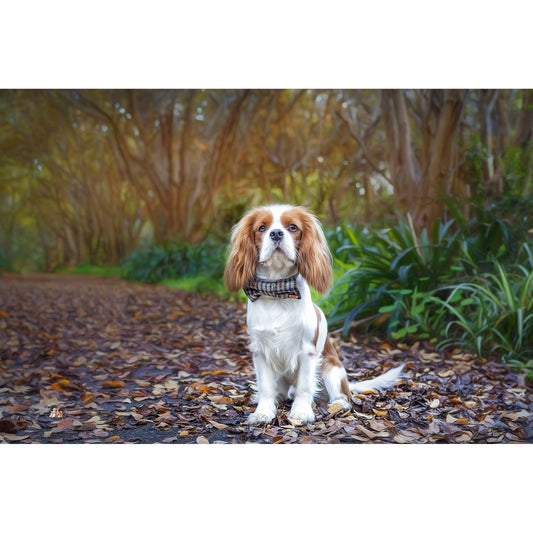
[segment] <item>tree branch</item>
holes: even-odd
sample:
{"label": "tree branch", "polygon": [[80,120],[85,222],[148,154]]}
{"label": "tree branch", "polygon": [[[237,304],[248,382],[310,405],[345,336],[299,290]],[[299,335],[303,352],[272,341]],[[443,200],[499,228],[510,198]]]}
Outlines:
{"label": "tree branch", "polygon": [[391,179],[373,162],[372,158],[369,153],[364,142],[356,131],[351,120],[342,115],[339,111],[335,111],[335,113],[347,126],[350,134],[358,143],[361,148],[366,159],[369,164],[374,171],[382,176],[388,183],[392,184]]}

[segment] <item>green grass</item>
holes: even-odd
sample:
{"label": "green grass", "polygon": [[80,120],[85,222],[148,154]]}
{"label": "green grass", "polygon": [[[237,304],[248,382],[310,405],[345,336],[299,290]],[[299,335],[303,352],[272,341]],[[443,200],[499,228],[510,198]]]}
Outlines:
{"label": "green grass", "polygon": [[70,274],[87,275],[91,275],[107,277],[120,277],[121,273],[121,266],[102,266],[87,264],[75,266],[69,267],[64,267],[55,270],[55,273]]}
{"label": "green grass", "polygon": [[236,299],[235,295],[228,292],[221,279],[215,278],[200,274],[201,275],[188,276],[177,278],[168,278],[161,280],[158,284],[168,287],[174,290],[181,290],[201,294],[213,294],[220,298],[230,300],[234,300]]}

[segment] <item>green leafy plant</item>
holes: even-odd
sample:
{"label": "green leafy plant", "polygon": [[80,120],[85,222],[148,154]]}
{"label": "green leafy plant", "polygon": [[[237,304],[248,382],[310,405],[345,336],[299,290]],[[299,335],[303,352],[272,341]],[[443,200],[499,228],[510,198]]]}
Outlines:
{"label": "green leafy plant", "polygon": [[475,352],[481,356],[497,354],[505,361],[533,375],[529,362],[533,357],[533,252],[526,233],[508,225],[505,220],[482,220],[437,222],[430,234],[424,231],[417,235],[410,221],[401,221],[391,228],[375,231],[358,228],[336,228],[335,242],[341,245],[335,256],[337,281],[330,295],[321,302],[329,317],[330,324],[341,324],[346,335],[353,326],[384,331],[393,339],[429,340],[444,349],[456,346]]}
{"label": "green leafy plant", "polygon": [[221,278],[223,273],[225,257],[225,248],[217,243],[207,241],[195,244],[176,242],[166,243],[161,246],[154,245],[142,250],[134,252],[123,265],[121,271],[121,276],[126,279],[150,283],[156,283],[166,279],[179,278],[201,274],[213,278]]}
{"label": "green leafy plant", "polygon": [[424,228],[419,237],[416,233],[410,220],[401,220],[396,226],[378,231],[344,229],[350,244],[344,244],[336,253],[348,261],[352,261],[353,265],[336,283],[330,295],[323,301],[328,307],[330,323],[342,323],[345,335],[354,321],[359,322],[370,322],[374,319],[388,322],[388,330],[391,334],[399,324],[402,308],[413,305],[409,301],[413,295],[431,292],[450,280],[453,273],[463,270],[463,266],[457,261],[460,251],[459,233],[453,229],[453,221],[444,224],[437,220],[430,235]]}
{"label": "green leafy plant", "polygon": [[390,313],[388,333],[393,340],[402,340],[412,338],[428,340],[434,343],[444,336],[447,311],[445,307],[437,304],[434,297],[435,291],[426,292],[408,289],[403,289],[397,292],[403,297],[397,299],[394,304],[380,308],[379,313]]}
{"label": "green leafy plant", "polygon": [[[533,358],[533,269],[518,265],[512,270],[495,261],[496,272],[478,276],[473,281],[455,286],[447,300],[436,300],[445,307],[454,318],[448,324],[446,330],[447,339],[440,343],[438,347],[445,347],[454,344],[476,351],[479,355],[496,354],[500,355],[503,361],[516,363]],[[461,309],[452,303],[457,291],[469,294],[469,298],[463,301]]]}

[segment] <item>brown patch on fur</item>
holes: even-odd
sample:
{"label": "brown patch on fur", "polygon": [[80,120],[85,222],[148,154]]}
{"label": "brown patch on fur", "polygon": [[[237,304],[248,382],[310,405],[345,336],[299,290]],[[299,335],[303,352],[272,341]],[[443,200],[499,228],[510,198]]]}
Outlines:
{"label": "brown patch on fur", "polygon": [[296,207],[283,213],[281,217],[281,221],[286,228],[291,224],[295,224],[299,231],[292,233],[297,243],[298,254],[297,261],[298,270],[311,286],[317,290],[320,294],[326,293],[330,288],[333,278],[331,262],[329,249],[318,219],[303,207]]}
{"label": "brown patch on fur", "polygon": [[232,249],[225,268],[224,277],[224,281],[229,291],[236,291],[243,287],[254,277],[257,266],[258,249],[262,241],[263,233],[259,232],[259,228],[263,225],[269,227],[272,223],[272,213],[268,210],[264,208],[258,208],[247,213],[233,229],[231,241],[232,245]]}
{"label": "brown patch on fur", "polygon": [[341,392],[347,396],[348,400],[351,400],[352,394],[351,396],[351,392],[349,388],[349,383],[347,378],[346,376],[342,379],[341,384]]}
{"label": "brown patch on fur", "polygon": [[298,228],[298,230],[294,232],[290,232],[297,244],[301,241],[303,232],[304,223],[302,213],[300,212],[300,208],[294,208],[290,210],[283,212],[280,218],[282,224],[286,229],[291,224],[295,224]]}
{"label": "brown patch on fur", "polygon": [[[335,348],[331,342],[329,336],[327,336],[325,344],[323,354],[323,358],[320,370],[321,375],[326,375],[332,367],[344,367],[338,356],[338,354]],[[350,400],[352,396],[349,388],[349,384],[346,375],[341,382],[341,392]]]}
{"label": "brown patch on fur", "polygon": [[321,369],[321,373],[326,373],[333,367],[343,367],[336,350],[330,340],[328,335],[326,340],[323,352],[323,357]]}

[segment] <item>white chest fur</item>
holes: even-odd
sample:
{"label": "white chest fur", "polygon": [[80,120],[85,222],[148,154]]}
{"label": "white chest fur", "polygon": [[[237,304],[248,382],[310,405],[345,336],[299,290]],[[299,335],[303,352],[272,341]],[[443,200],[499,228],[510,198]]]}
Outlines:
{"label": "white chest fur", "polygon": [[309,316],[309,312],[314,313],[312,305],[308,305],[311,299],[308,285],[300,279],[299,288],[302,296],[301,300],[268,298],[263,296],[256,301],[248,304],[247,324],[251,342],[250,347],[256,357],[262,357],[267,364],[282,374],[292,374],[297,370],[300,357],[308,354],[315,349],[311,342],[315,334],[316,322],[316,316]]}

